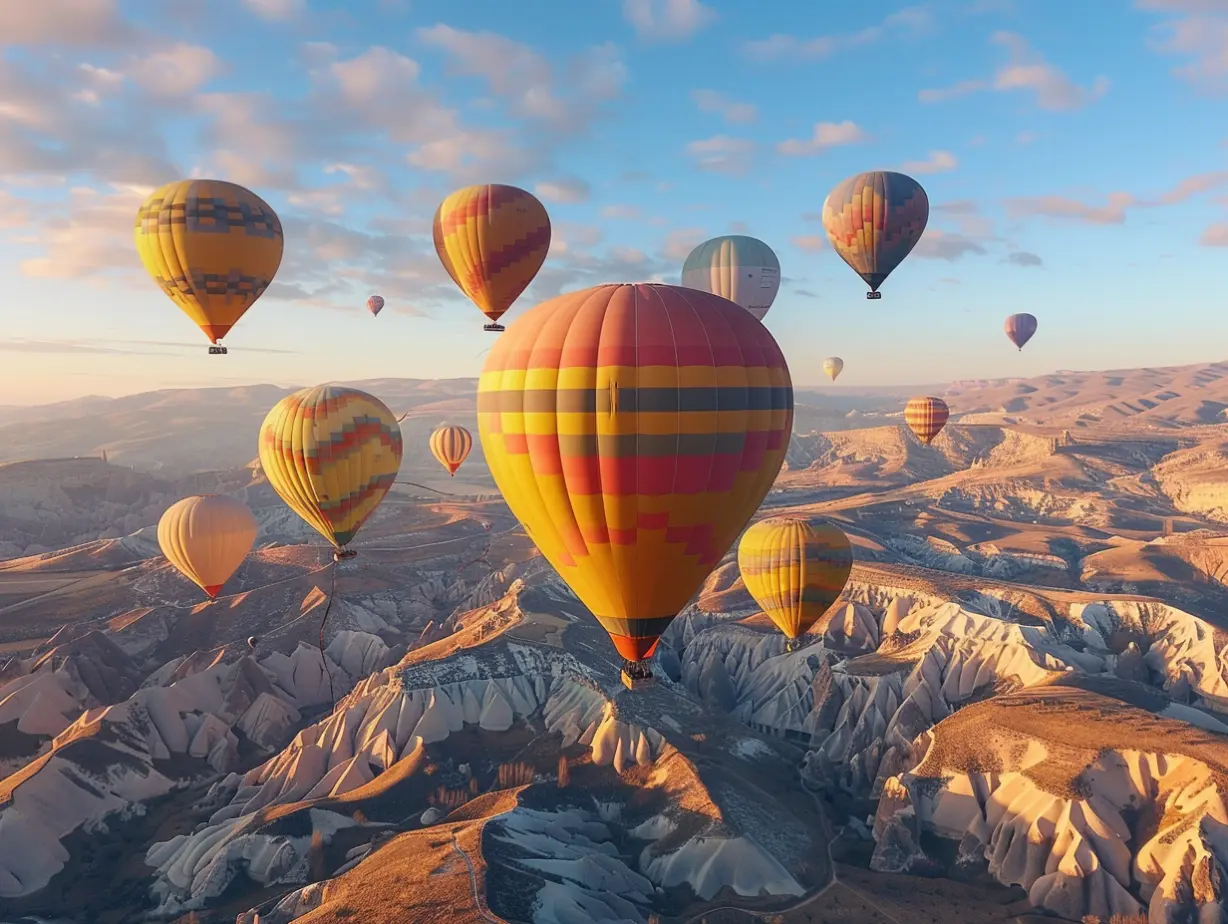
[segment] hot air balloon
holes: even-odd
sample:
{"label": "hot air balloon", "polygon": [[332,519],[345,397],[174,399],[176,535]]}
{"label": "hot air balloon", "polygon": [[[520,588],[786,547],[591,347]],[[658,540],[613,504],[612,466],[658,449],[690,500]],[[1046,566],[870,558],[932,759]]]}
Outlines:
{"label": "hot air balloon", "polygon": [[214,599],[221,588],[240,566],[253,546],[258,529],[254,516],[244,503],[228,495],[198,495],[185,498],[170,506],[159,520],[157,532],[159,546],[171,565],[204,590],[210,599]]}
{"label": "hot air balloon", "polygon": [[137,212],[135,231],[136,248],[146,270],[172,301],[197,324],[210,340],[210,354],[226,354],[220,341],[271,284],[283,256],[283,231],[276,212],[258,196],[241,186],[217,180],[187,180],[165,185],[151,194]]}
{"label": "hot air balloon", "polygon": [[764,318],[776,296],[780,285],[780,266],[777,256],[766,243],[752,237],[737,235],[728,235],[711,239],[701,244],[692,251],[685,261],[682,272],[682,286],[720,295],[741,306],[759,320]]}
{"label": "hot air balloon", "polygon": [[368,309],[373,316],[377,316],[385,305],[385,301],[383,297],[379,295],[373,295],[368,298],[366,305]]}
{"label": "hot air balloon", "polygon": [[457,426],[444,426],[431,433],[429,444],[430,450],[435,457],[453,477],[472,449],[472,436],[465,428]]}
{"label": "hot air balloon", "polygon": [[253,636],[247,638],[247,643],[250,649],[255,649],[259,641],[259,637]]}
{"label": "hot air balloon", "polygon": [[823,370],[829,377],[834,382],[840,374],[844,366],[843,360],[838,357],[829,357],[823,360],[822,366]]}
{"label": "hot air balloon", "polygon": [[394,415],[380,400],[354,388],[326,385],[303,389],[284,398],[271,409],[262,425],[259,438],[259,458],[268,481],[287,505],[334,546],[337,558],[347,558],[355,554],[346,548],[365,521],[373,514],[394,482],[402,457],[402,436]]}
{"label": "hot air balloon", "polygon": [[943,428],[949,416],[949,408],[942,399],[930,396],[910,398],[905,409],[905,421],[907,425],[924,445],[928,446]]}
{"label": "hot air balloon", "polygon": [[622,681],[630,688],[652,677],[647,664],[663,631],[726,552],[768,492],[783,462],[793,423],[793,390],[782,351],[766,328],[732,303],[712,294],[671,285],[611,284],[565,294],[531,308],[494,344],[480,376],[477,401],[480,440],[493,477],[509,507],[546,558],[606,630],[624,660]]}
{"label": "hot air balloon", "polygon": [[842,530],[829,523],[812,524],[796,517],[774,517],[756,522],[743,535],[738,548],[738,566],[748,592],[790,641],[790,651],[797,639],[811,629],[840,595],[850,575],[853,558],[851,545]]}
{"label": "hot air balloon", "polygon": [[907,175],[886,171],[857,174],[841,182],[828,195],[823,205],[822,220],[831,244],[837,253],[870,287],[867,298],[881,298],[878,288],[911,251],[920,239],[927,223],[929,210],[927,195],[919,183]]}
{"label": "hot air balloon", "polygon": [[1033,315],[1028,313],[1011,314],[1006,320],[1005,325],[1006,335],[1017,347],[1020,351],[1036,332],[1038,324],[1037,318]]}
{"label": "hot air balloon", "polygon": [[452,193],[441,203],[435,214],[433,231],[436,250],[444,267],[457,285],[493,323],[483,326],[486,331],[503,331],[504,327],[497,322],[535,277],[546,258],[551,240],[550,220],[542,203],[528,192],[513,186],[491,184],[467,187]]}

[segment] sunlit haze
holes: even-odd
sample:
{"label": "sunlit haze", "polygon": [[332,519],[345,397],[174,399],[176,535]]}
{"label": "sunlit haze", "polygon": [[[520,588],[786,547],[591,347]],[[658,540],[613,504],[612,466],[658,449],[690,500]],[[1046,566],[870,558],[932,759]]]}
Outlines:
{"label": "sunlit haze", "polygon": [[[429,234],[435,206],[453,187],[484,180],[532,189],[550,211],[555,233],[547,265],[504,322],[551,295],[604,281],[678,281],[682,259],[704,237],[739,231],[765,239],[779,254],[785,283],[765,322],[783,346],[796,384],[819,384],[821,357],[837,352],[847,363],[838,388],[1207,361],[1220,357],[1228,326],[1221,294],[1228,285],[1227,18],[1195,0],[1081,0],[1064,4],[966,0],[915,5],[627,0],[617,3],[390,0],[10,0],[0,6],[0,229],[1,404],[28,404],[169,387],[476,375],[494,336],[440,268]],[[201,333],[155,286],[137,260],[132,229],[137,205],[153,186],[190,175],[243,183],[271,203],[283,220],[287,252],[274,285],[227,337],[228,357],[209,356]],[[918,178],[933,205],[925,238],[870,303],[860,280],[834,255],[817,218],[827,191],[849,173],[897,168]],[[1042,330],[1022,354],[1003,338],[1002,318],[1018,310],[1037,314]],[[378,319],[363,307],[372,292],[388,299]]]}

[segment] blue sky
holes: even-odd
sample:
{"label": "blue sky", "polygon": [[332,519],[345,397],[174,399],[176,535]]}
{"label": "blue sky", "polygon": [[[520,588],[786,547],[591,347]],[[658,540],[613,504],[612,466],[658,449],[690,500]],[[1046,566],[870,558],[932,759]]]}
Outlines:
{"label": "blue sky", "polygon": [[[438,265],[428,225],[442,195],[471,181],[511,182],[537,192],[553,217],[555,244],[543,272],[507,319],[544,297],[596,283],[653,279],[675,283],[687,250],[714,233],[753,233],[779,253],[786,282],[765,322],[783,344],[796,383],[819,384],[821,357],[837,353],[847,362],[839,388],[1221,359],[1228,323],[1223,294],[1228,286],[1228,5],[1210,0],[948,1],[914,5],[674,0],[465,0],[41,0],[36,4],[0,4],[0,117],[0,405],[174,387],[477,374],[492,336]],[[208,357],[203,336],[143,274],[131,239],[134,210],[152,186],[190,174],[228,179],[258,191],[282,216],[288,247],[276,284],[228,336],[229,357]],[[863,283],[833,254],[816,219],[828,189],[851,172],[903,168],[926,186],[933,210],[924,240],[885,285],[881,302],[866,302]],[[1021,355],[1005,340],[1001,320],[1014,310],[1037,313],[1041,330]],[[373,291],[389,302],[377,320],[362,305]]]}

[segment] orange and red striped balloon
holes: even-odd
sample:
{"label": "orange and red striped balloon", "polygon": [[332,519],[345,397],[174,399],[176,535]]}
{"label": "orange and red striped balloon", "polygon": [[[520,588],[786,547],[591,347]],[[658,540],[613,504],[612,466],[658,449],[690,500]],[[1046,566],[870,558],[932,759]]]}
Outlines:
{"label": "orange and red striped balloon", "polygon": [[929,396],[911,398],[907,403],[905,410],[905,421],[907,425],[923,444],[928,446],[943,428],[949,418],[949,408],[941,398]]}
{"label": "orange and red striped balloon", "polygon": [[545,261],[551,241],[550,219],[542,203],[527,191],[513,186],[490,184],[467,187],[452,193],[440,204],[435,215],[433,231],[436,250],[444,267],[457,285],[492,322],[486,330],[504,330],[497,322],[531,282]]}
{"label": "orange and red striped balloon", "polygon": [[446,426],[436,430],[430,435],[429,448],[434,456],[452,477],[470,453],[473,443],[471,434],[465,428],[457,426]]}
{"label": "orange and red striped balloon", "polygon": [[772,486],[788,448],[793,415],[793,389],[783,354],[769,331],[748,312],[720,296],[679,286],[656,284],[608,284],[563,295],[536,306],[512,324],[490,351],[479,381],[478,416],[480,439],[490,470],[508,505],[542,553],[609,634],[621,656],[633,663],[650,657],[661,634],[730,547]]}

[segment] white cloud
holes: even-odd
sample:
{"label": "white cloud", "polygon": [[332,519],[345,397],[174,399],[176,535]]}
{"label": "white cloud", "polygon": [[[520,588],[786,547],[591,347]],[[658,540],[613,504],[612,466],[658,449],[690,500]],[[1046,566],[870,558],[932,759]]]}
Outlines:
{"label": "white cloud", "polygon": [[1221,223],[1211,225],[1205,229],[1200,238],[1200,242],[1203,246],[1216,247],[1228,247],[1228,224]]}
{"label": "white cloud", "polygon": [[789,240],[794,246],[803,251],[810,253],[818,252],[824,250],[827,246],[828,242],[823,236],[817,235],[794,236]]}
{"label": "white cloud", "polygon": [[918,92],[918,99],[921,103],[930,104],[944,102],[959,98],[977,92],[988,89],[989,81],[975,79],[962,81],[945,88],[931,89],[923,89]]}
{"label": "white cloud", "polygon": [[439,24],[417,30],[419,39],[446,52],[450,56],[454,73],[484,79],[491,94],[508,100],[514,115],[546,123],[563,132],[573,134],[583,131],[597,114],[600,107],[620,94],[627,75],[620,51],[612,44],[597,46],[574,59],[565,78],[559,81],[550,62],[526,45],[492,32],[470,32]]}
{"label": "white cloud", "polygon": [[5,45],[22,45],[55,44],[89,46],[113,45],[132,39],[135,32],[121,17],[118,0],[6,0],[0,3],[0,35]]}
{"label": "white cloud", "polygon": [[992,86],[995,91],[1009,91],[1024,90],[1034,93],[1037,105],[1044,110],[1066,111],[1079,109],[1104,96],[1109,91],[1110,81],[1104,76],[1096,77],[1090,88],[1078,86],[1060,70],[1031,49],[1025,39],[1015,33],[1000,31],[991,36],[991,41],[1008,49],[1010,62],[995,72]]}
{"label": "white cloud", "polygon": [[1053,111],[1070,111],[1080,109],[1104,96],[1112,85],[1108,78],[1101,76],[1094,79],[1090,87],[1083,87],[1076,84],[1062,71],[1047,61],[1030,47],[1024,38],[1013,32],[999,31],[992,35],[990,41],[1007,49],[1009,54],[1009,62],[998,68],[991,79],[967,79],[944,88],[923,89],[918,92],[918,99],[921,103],[930,104],[945,102],[987,90],[1003,92],[1032,91],[1040,108]]}
{"label": "white cloud", "polygon": [[714,10],[697,0],[623,0],[623,16],[631,24],[640,39],[648,41],[680,41],[692,36],[717,18]]}
{"label": "white cloud", "polygon": [[753,122],[757,116],[757,108],[753,104],[734,101],[713,90],[699,89],[691,93],[692,100],[701,112],[719,114],[726,122],[736,124]]}
{"label": "white cloud", "polygon": [[183,97],[192,94],[221,73],[222,64],[213,51],[205,47],[178,42],[134,59],[124,69],[126,74],[146,92],[155,97]]}
{"label": "white cloud", "polygon": [[632,205],[615,204],[601,208],[600,217],[608,219],[638,219],[641,215],[641,209],[637,206]]}
{"label": "white cloud", "polygon": [[290,20],[306,12],[307,6],[306,0],[243,0],[246,7],[257,16],[269,22],[278,22]]}
{"label": "white cloud", "polygon": [[589,198],[591,190],[590,184],[582,179],[575,177],[562,177],[553,181],[542,182],[535,185],[534,190],[538,196],[547,201],[559,203],[577,203],[585,201]]}
{"label": "white cloud", "polygon": [[952,171],[958,167],[958,159],[948,151],[935,150],[930,152],[926,160],[920,161],[906,161],[900,168],[905,174],[929,174]]}
{"label": "white cloud", "polygon": [[821,153],[828,148],[853,144],[866,141],[869,137],[856,123],[847,120],[839,123],[820,122],[815,125],[811,137],[807,139],[790,139],[777,144],[777,151],[781,154],[789,156],[811,156]]}
{"label": "white cloud", "polygon": [[694,248],[706,239],[708,235],[705,229],[699,228],[684,228],[671,231],[667,234],[662,250],[663,255],[666,259],[677,262],[685,260]]}
{"label": "white cloud", "polygon": [[757,145],[753,140],[732,137],[727,135],[719,135],[706,139],[694,141],[687,145],[687,153],[695,160],[697,168],[710,172],[738,175],[743,175],[749,171]]}
{"label": "white cloud", "polygon": [[892,37],[913,37],[929,31],[933,24],[933,15],[929,3],[903,9],[886,17],[878,24],[867,27],[857,32],[843,35],[827,35],[806,39],[788,34],[774,34],[765,39],[748,42],[744,46],[744,52],[753,59],[764,62],[789,59],[812,60],[824,58],[838,51],[867,45]]}
{"label": "white cloud", "polygon": [[973,238],[963,234],[945,231],[935,228],[928,228],[912,252],[915,256],[925,259],[939,259],[953,262],[969,254],[981,255],[986,253],[985,247]]}

